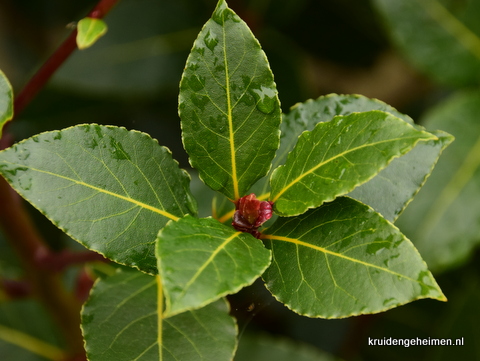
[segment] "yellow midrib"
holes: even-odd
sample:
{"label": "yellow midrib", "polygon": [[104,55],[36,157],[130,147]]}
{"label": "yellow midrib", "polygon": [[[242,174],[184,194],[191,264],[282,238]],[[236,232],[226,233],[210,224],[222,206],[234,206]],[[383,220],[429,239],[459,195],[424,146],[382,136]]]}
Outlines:
{"label": "yellow midrib", "polygon": [[4,161],[7,163],[41,173],[46,174],[60,178],[74,183],[97,191],[126,201],[134,204],[143,208],[159,214],[168,218],[172,220],[176,221],[180,218],[166,211],[165,211],[128,197],[106,190],[81,181],[76,180],[62,175],[39,169],[27,166],[21,164],[17,164]]}
{"label": "yellow midrib", "polygon": [[[198,278],[208,266],[212,263],[214,259],[220,251],[224,249],[230,242],[242,233],[243,232],[236,232],[229,237],[220,245],[215,249],[209,257],[202,265],[192,277],[185,285],[183,288],[182,292],[178,297],[178,298],[182,298],[186,293],[188,289]],[[167,315],[169,313],[168,309],[167,311]]]}
{"label": "yellow midrib", "polygon": [[399,273],[393,271],[373,264],[367,263],[357,259],[346,256],[342,254],[330,251],[322,247],[317,246],[309,243],[298,240],[298,239],[281,236],[269,235],[262,235],[262,239],[278,240],[295,244],[317,250],[323,253],[338,257],[349,261],[363,265],[367,267],[371,267],[391,274],[408,280],[416,283],[423,284],[423,283],[419,281]]}
{"label": "yellow midrib", "polygon": [[439,139],[431,134],[430,133],[430,137],[406,137],[402,138],[388,139],[376,142],[365,144],[349,149],[338,154],[321,162],[307,171],[303,173],[292,181],[286,186],[281,189],[272,200],[274,202],[278,200],[282,194],[286,192],[289,188],[296,184],[306,176],[312,173],[317,170],[317,169],[334,160],[352,152],[368,147],[376,146],[376,145],[388,142],[393,142],[401,139],[404,140],[412,138],[419,140]]}
{"label": "yellow midrib", "polygon": [[238,186],[237,171],[235,152],[235,146],[233,124],[233,119],[231,102],[230,85],[230,78],[227,58],[226,39],[226,35],[225,28],[222,28],[223,32],[223,48],[225,68],[225,81],[226,87],[227,109],[227,118],[229,130],[229,136],[230,150],[232,173],[233,191],[235,200],[240,198]]}

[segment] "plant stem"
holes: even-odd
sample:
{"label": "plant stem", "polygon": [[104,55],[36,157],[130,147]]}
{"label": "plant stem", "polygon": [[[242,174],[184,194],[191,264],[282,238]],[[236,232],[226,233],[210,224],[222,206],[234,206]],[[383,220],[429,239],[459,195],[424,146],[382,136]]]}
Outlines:
{"label": "plant stem", "polygon": [[[45,85],[51,77],[73,52],[77,48],[76,41],[77,30],[76,28],[56,50],[24,87],[15,99],[14,104],[14,115],[18,116]],[[86,17],[98,18],[99,19],[104,17],[113,7],[119,0],[101,0],[92,10]]]}
{"label": "plant stem", "polygon": [[[0,177],[0,225],[13,248],[23,264],[26,279],[31,286],[33,295],[45,306],[59,326],[66,340],[69,354],[74,358],[85,359],[85,354],[80,326],[80,314],[81,302],[65,289],[59,273],[41,266],[42,262],[53,257],[46,245],[34,226],[19,196],[13,190],[4,179]],[[18,116],[44,86],[54,73],[60,67],[76,48],[76,39],[77,31],[76,28],[51,56],[30,80],[14,100],[14,116]],[[119,0],[100,0],[87,17],[103,18]],[[78,257],[67,254],[69,260],[78,260]]]}

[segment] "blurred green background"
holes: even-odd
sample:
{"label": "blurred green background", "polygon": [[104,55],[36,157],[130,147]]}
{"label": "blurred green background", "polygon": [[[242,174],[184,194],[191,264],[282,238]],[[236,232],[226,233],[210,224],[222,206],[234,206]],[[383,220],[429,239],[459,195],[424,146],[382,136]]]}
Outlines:
{"label": "blurred green background", "polygon": [[[454,144],[448,148],[425,187],[396,223],[417,246],[431,268],[449,303],[421,300],[381,314],[338,320],[309,319],[294,314],[272,298],[259,282],[229,298],[241,332],[238,360],[280,360],[284,359],[313,360],[448,360],[452,359],[480,360],[480,254],[477,247],[480,240],[480,94],[480,0],[231,0],[227,3],[249,25],[261,44],[271,64],[284,113],[296,103],[330,93],[348,94],[355,93],[382,100],[410,116],[431,130],[442,129],[456,136]],[[179,117],[177,113],[178,84],[190,49],[197,34],[215,8],[216,0],[121,0],[105,19],[110,30],[93,47],[74,53],[30,105],[12,123],[8,130],[18,141],[37,133],[83,123],[118,125],[147,132],[170,149],[183,168],[189,168],[188,158],[182,147]],[[0,5],[0,67],[18,93],[38,68],[97,2],[86,0],[70,2],[58,0],[1,0]],[[27,302],[20,308],[0,299],[0,324],[21,328],[49,342],[57,343],[54,329],[36,305]],[[464,338],[464,346],[410,346],[368,346],[368,338]],[[38,226],[55,249],[78,247],[38,213],[32,211]],[[0,235],[0,274],[15,278],[22,271]],[[0,360],[43,360],[0,341]]]}

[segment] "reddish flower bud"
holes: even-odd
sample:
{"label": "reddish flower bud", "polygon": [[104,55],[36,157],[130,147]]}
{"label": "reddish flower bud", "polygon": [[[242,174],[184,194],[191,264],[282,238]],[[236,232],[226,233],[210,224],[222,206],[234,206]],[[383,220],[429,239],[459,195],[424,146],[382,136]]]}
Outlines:
{"label": "reddish flower bud", "polygon": [[273,203],[269,201],[261,201],[256,198],[255,194],[252,193],[239,199],[236,203],[236,210],[234,214],[232,224],[235,229],[242,232],[249,232],[257,238],[260,238],[260,232],[258,232],[258,228],[269,219],[272,217],[272,207]]}

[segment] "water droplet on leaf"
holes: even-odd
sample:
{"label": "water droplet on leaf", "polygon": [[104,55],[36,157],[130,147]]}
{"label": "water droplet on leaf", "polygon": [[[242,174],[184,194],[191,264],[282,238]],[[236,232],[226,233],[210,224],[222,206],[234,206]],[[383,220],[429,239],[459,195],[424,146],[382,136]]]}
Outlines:
{"label": "water droplet on leaf", "polygon": [[276,91],[274,88],[270,88],[263,86],[259,89],[252,89],[252,93],[256,100],[258,110],[266,114],[270,114],[275,110],[277,101],[276,96]]}
{"label": "water droplet on leaf", "polygon": [[208,31],[205,37],[204,38],[204,42],[207,47],[213,52],[219,41],[215,34]]}
{"label": "water droplet on leaf", "polygon": [[112,157],[113,158],[119,160],[130,160],[130,158],[123,148],[122,144],[114,139],[112,136],[110,139],[110,146],[111,146],[110,150]]}

